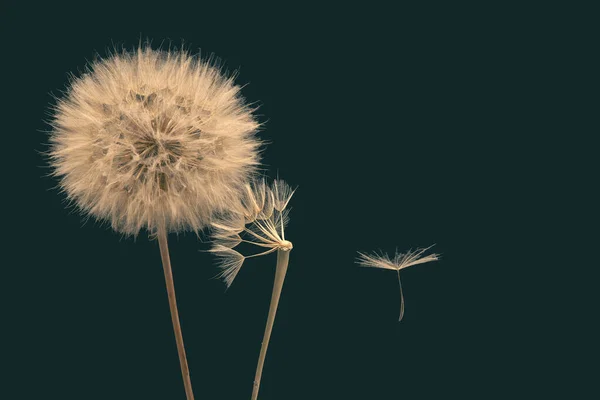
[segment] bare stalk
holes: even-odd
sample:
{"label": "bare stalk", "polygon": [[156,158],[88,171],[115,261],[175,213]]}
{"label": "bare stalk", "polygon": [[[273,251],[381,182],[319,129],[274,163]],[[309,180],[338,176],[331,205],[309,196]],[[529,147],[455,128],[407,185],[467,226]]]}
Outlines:
{"label": "bare stalk", "polygon": [[399,322],[403,319],[404,311],[404,301],[402,287],[400,276],[400,271],[399,269],[397,270],[399,286],[400,296],[400,311]]}
{"label": "bare stalk", "polygon": [[277,253],[277,263],[274,284],[267,322],[265,330],[256,371],[252,396],[252,400],[257,400],[259,391],[263,367],[275,317],[284,281],[288,266],[290,250],[279,249]]}
{"label": "bare stalk", "polygon": [[166,284],[169,302],[171,317],[175,335],[180,364],[184,383],[187,400],[193,400],[194,398],[184,345],[177,307],[175,292],[167,239],[166,230],[162,229],[157,234],[162,262],[163,266]]}

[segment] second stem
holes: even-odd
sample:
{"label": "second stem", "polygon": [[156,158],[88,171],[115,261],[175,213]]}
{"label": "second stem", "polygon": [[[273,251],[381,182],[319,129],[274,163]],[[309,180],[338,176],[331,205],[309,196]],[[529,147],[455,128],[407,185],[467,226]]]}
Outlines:
{"label": "second stem", "polygon": [[273,289],[266,327],[265,330],[256,371],[252,396],[252,400],[257,400],[259,391],[263,367],[275,317],[282,289],[288,266],[290,251],[280,249],[277,253],[277,263]]}

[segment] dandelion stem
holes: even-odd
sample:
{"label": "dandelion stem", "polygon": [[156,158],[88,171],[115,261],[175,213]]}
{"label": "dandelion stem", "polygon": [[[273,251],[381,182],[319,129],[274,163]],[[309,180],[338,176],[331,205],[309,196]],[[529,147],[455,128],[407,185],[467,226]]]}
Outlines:
{"label": "dandelion stem", "polygon": [[192,400],[194,399],[189,372],[179,317],[177,306],[172,272],[167,239],[167,235],[165,229],[160,229],[158,233],[158,239],[160,251],[164,272],[167,290],[171,315],[175,336],[179,358],[185,389],[187,400]]}
{"label": "dandelion stem", "polygon": [[403,319],[404,311],[404,301],[402,287],[400,276],[400,271],[398,268],[397,272],[399,285],[400,295],[400,311],[399,322]]}
{"label": "dandelion stem", "polygon": [[258,362],[255,377],[252,396],[252,400],[257,400],[261,379],[263,367],[269,342],[282,288],[287,270],[288,266],[290,250],[279,249],[277,253],[277,263],[273,289],[269,312]]}

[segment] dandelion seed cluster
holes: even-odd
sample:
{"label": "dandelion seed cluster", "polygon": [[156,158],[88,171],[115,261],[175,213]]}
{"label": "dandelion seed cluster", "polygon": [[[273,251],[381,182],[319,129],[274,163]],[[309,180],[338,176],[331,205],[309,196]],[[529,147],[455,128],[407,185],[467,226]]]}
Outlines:
{"label": "dandelion seed cluster", "polygon": [[[238,209],[222,215],[212,223],[212,247],[210,251],[217,255],[219,262],[218,266],[222,271],[219,275],[229,287],[237,275],[245,259],[268,254],[278,250],[289,251],[294,247],[291,242],[285,239],[285,228],[289,220],[287,206],[294,192],[288,184],[280,180],[276,180],[270,185],[266,184],[264,180],[259,180],[245,186],[245,191]],[[233,248],[243,242],[268,250],[245,256]]]}
{"label": "dandelion seed cluster", "polygon": [[213,215],[238,201],[240,190],[253,172],[259,161],[258,153],[259,143],[254,134],[259,126],[240,94],[240,87],[235,85],[232,77],[225,77],[213,64],[198,59],[183,51],[159,51],[139,47],[136,51],[120,53],[93,63],[85,74],[73,80],[64,98],[60,99],[55,107],[50,156],[55,175],[59,177],[61,188],[82,211],[102,220],[109,221],[114,229],[125,234],[137,234],[143,227],[152,232],[162,229],[168,231],[199,230],[208,225]]}

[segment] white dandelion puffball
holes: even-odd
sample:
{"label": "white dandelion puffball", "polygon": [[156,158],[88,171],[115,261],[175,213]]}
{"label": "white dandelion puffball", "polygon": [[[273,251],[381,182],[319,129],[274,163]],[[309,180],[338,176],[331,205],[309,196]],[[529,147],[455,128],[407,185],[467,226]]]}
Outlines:
{"label": "white dandelion puffball", "polygon": [[115,54],[108,58],[94,62],[82,76],[73,79],[65,97],[59,100],[55,108],[51,137],[50,162],[56,176],[60,178],[60,187],[81,210],[102,221],[108,221],[117,232],[136,235],[143,227],[152,233],[160,229],[168,231],[200,230],[209,224],[213,214],[238,201],[239,193],[259,162],[259,142],[255,136],[258,124],[233,81],[233,77],[226,77],[212,64],[193,57],[184,51],[159,51],[141,47],[134,51]]}

